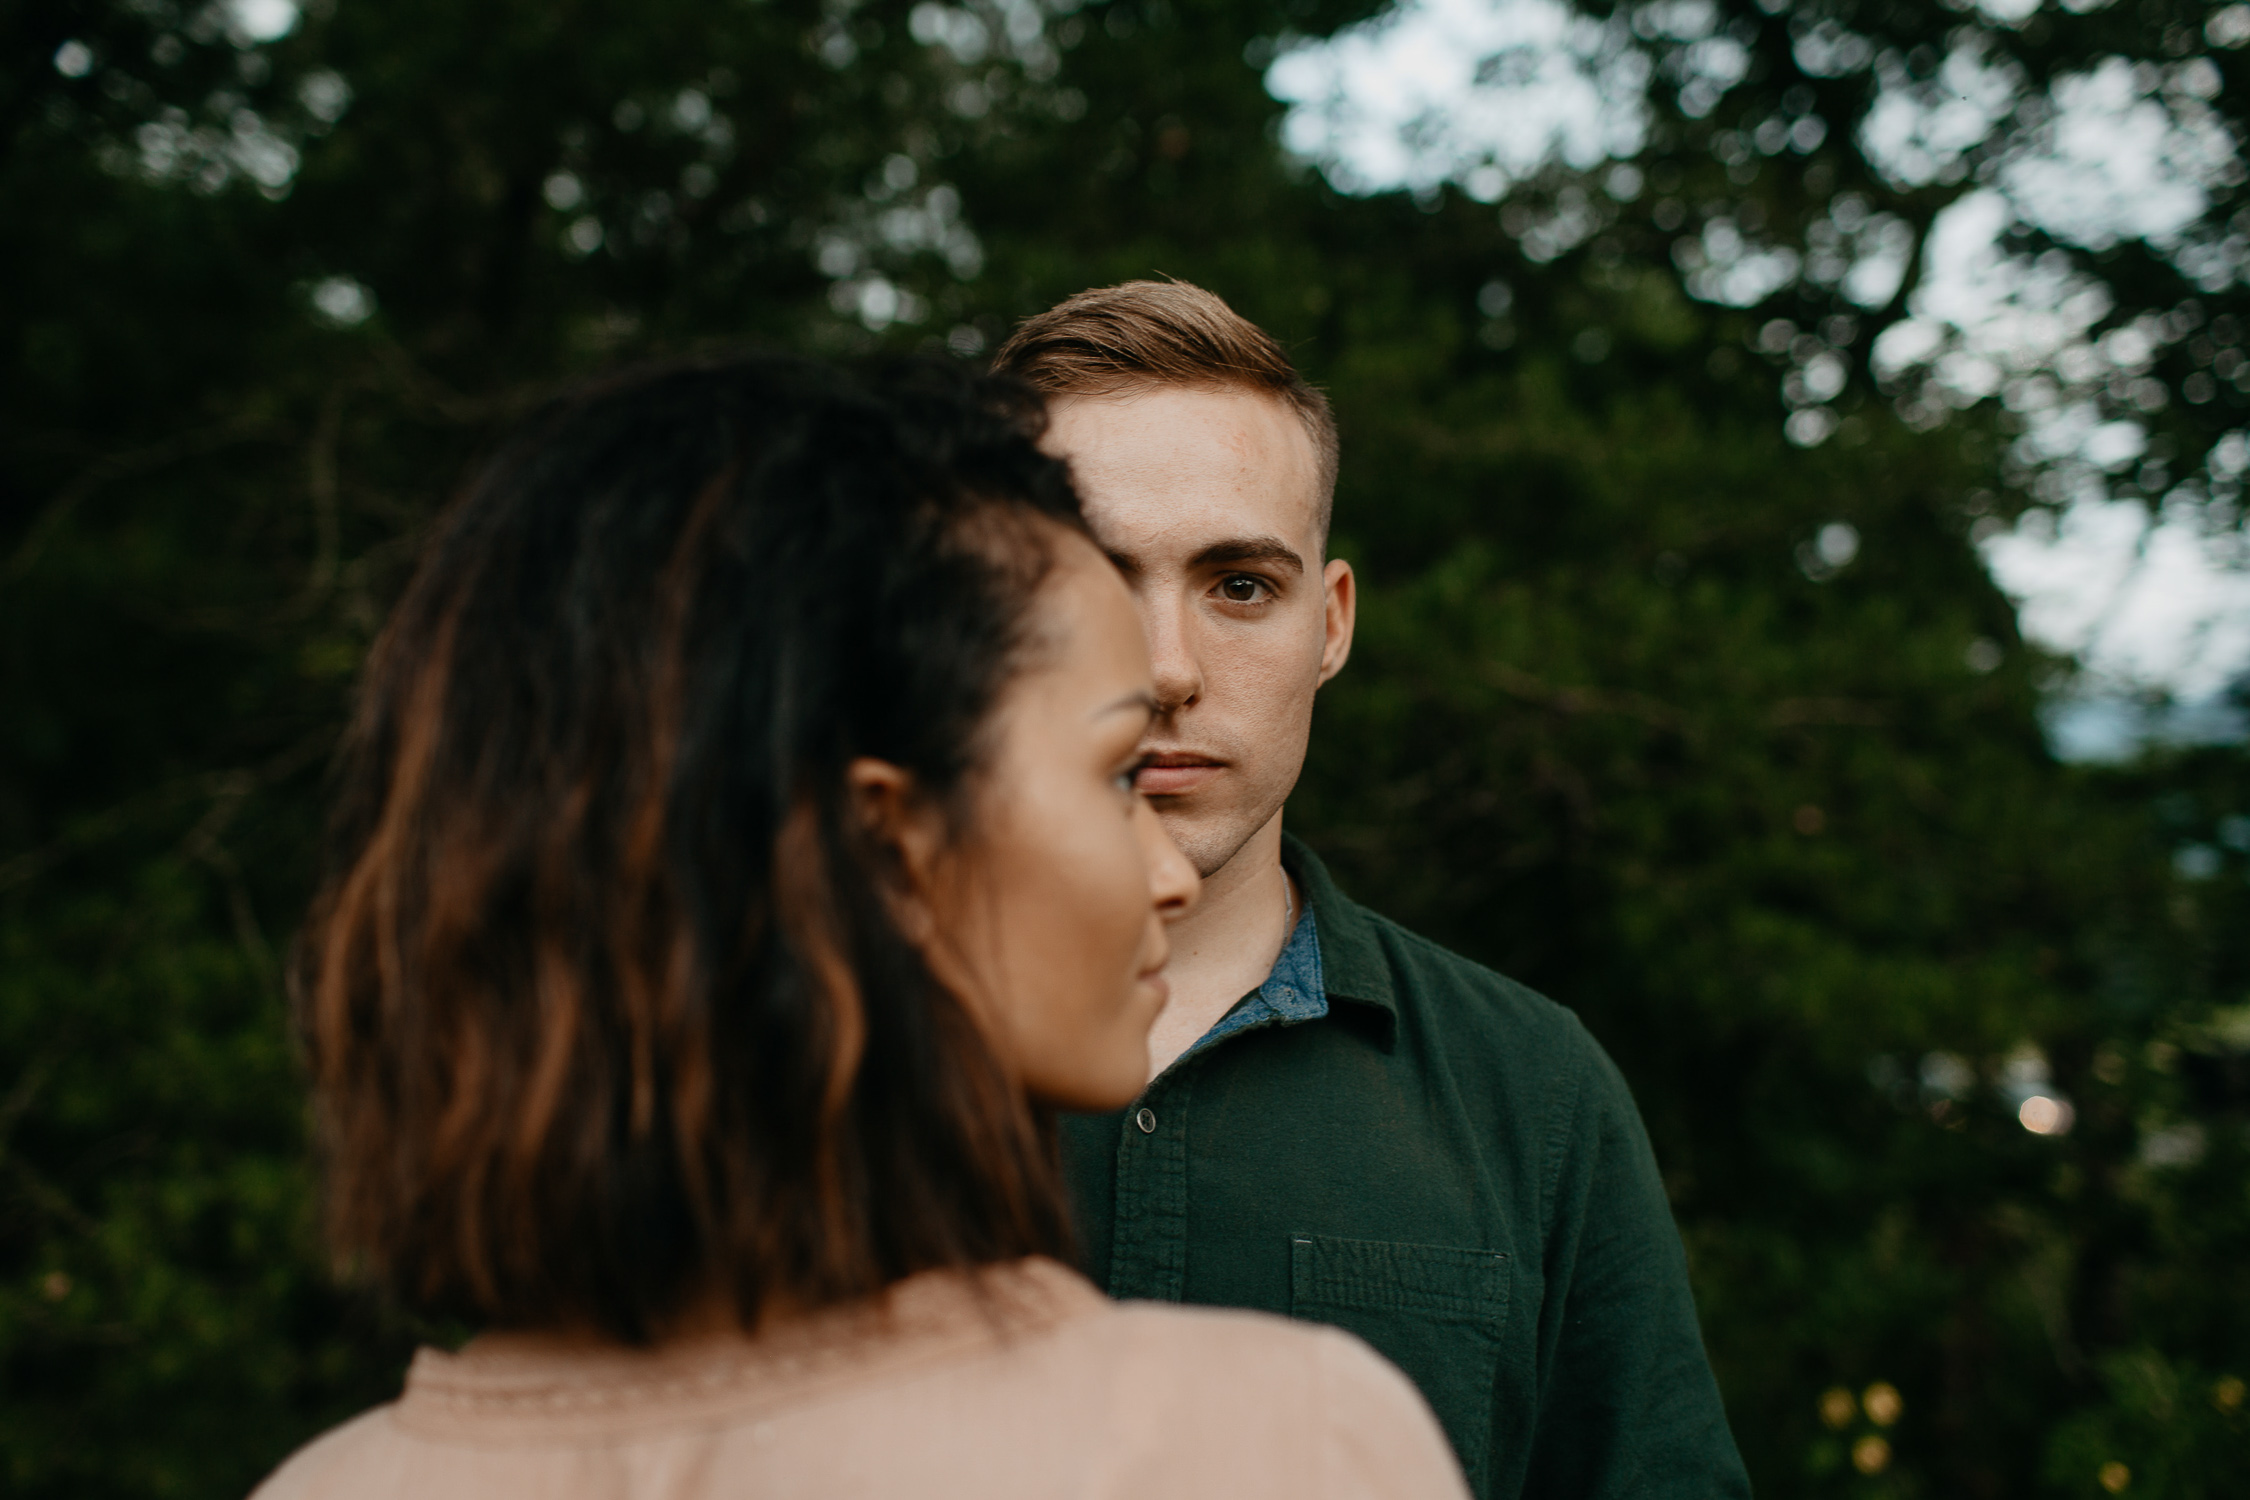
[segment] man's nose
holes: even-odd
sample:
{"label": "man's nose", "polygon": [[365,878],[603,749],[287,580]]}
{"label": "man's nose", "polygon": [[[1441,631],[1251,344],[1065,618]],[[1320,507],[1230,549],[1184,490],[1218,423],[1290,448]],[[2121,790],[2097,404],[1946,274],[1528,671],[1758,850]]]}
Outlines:
{"label": "man's nose", "polygon": [[1169,714],[1190,707],[1200,698],[1203,685],[1201,667],[1193,631],[1191,612],[1184,600],[1173,600],[1154,608],[1144,607],[1144,623],[1151,660],[1154,689],[1160,711]]}

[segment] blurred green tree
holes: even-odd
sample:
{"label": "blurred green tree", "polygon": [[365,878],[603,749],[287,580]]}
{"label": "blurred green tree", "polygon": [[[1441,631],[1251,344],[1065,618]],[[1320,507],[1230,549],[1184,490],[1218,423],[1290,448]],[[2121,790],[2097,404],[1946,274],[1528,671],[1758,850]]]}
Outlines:
{"label": "blurred green tree", "polygon": [[[2017,440],[2023,412],[1869,357],[1921,274],[1916,250],[1874,307],[1820,267],[1840,236],[1922,246],[1938,212],[2037,134],[2037,104],[2014,105],[1920,183],[1887,174],[1859,145],[1885,91],[1929,94],[1964,48],[2013,73],[2021,100],[2121,55],[2240,126],[2234,10],[2040,10],[2014,23],[1924,4],[1640,6],[1610,16],[1604,45],[1648,53],[1651,124],[1628,180],[1604,166],[1353,197],[1281,152],[1259,68],[1286,42],[1362,20],[1369,0],[656,4],[638,7],[65,0],[0,15],[0,985],[0,1481],[24,1495],[239,1494],[298,1440],[393,1388],[414,1327],[336,1286],[321,1259],[278,970],[305,895],[324,763],[355,667],[443,491],[501,422],[568,375],[646,352],[743,337],[828,353],[916,345],[976,358],[1016,318],[1084,285],[1161,272],[1203,281],[1287,339],[1337,400],[1347,447],[1337,540],[1368,581],[1361,655],[1329,695],[1294,818],[1365,898],[1575,1006],[1627,1069],[1658,1140],[1738,1435],[1768,1493],[2216,1494],[2250,1456],[2250,1320],[2228,1286],[2250,1246],[2250,956],[2243,933],[2250,771],[2239,748],[2161,754],[2104,772],[2055,764],[2036,717],[2060,664],[2024,644],[1967,540],[1973,526],[2057,497]],[[2019,244],[2104,287],[2106,328],[2139,327],[2147,360],[2084,377],[2085,400],[2145,422],[2214,497],[2226,476],[2203,459],[2241,424],[2239,329],[2175,253],[2134,240],[2102,255],[2022,229]],[[1707,274],[1726,246],[1791,250],[1797,270],[1747,298]]]}

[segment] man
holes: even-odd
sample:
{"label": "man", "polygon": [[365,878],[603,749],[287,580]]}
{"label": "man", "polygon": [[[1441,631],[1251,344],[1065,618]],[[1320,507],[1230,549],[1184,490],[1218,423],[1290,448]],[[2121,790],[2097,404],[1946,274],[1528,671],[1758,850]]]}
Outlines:
{"label": "man", "polygon": [[1258,1308],[1339,1325],[1365,1338],[1415,1379],[1449,1433],[1475,1492],[1492,1497],[1743,1496],[1748,1488],[1702,1348],[1682,1253],[1643,1128],[1621,1077],[1570,1012],[1349,902],[1306,848],[1282,836],[1282,807],[1301,770],[1316,690],[1346,664],[1356,601],[1350,564],[1324,556],[1338,445],[1326,400],[1299,378],[1277,343],[1205,290],[1143,281],[1081,294],[1024,323],[995,359],[1050,397],[1049,449],[1069,459],[1096,535],[1132,585],[1149,639],[1161,707],[1139,783],[1206,883],[1199,907],[1175,929],[1171,1002],[1151,1041],[1151,1084],[1127,1111],[1065,1121],[1064,1144],[1092,1274],[1115,1295]]}

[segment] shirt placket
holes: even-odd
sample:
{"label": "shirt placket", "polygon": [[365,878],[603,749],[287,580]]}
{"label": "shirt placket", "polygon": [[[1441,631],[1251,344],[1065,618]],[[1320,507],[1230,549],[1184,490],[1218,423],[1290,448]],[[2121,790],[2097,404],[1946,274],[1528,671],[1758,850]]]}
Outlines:
{"label": "shirt placket", "polygon": [[1187,1157],[1189,1109],[1197,1063],[1191,1061],[1158,1080],[1120,1122],[1110,1287],[1113,1296],[1179,1301],[1184,1294],[1187,1253]]}

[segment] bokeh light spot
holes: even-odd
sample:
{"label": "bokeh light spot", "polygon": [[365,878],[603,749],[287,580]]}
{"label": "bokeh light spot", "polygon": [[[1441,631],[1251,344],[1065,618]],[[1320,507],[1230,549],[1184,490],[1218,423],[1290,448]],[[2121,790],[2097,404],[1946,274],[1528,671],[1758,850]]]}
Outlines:
{"label": "bokeh light spot", "polygon": [[291,0],[233,0],[226,6],[237,45],[277,41],[295,28],[299,18],[299,6]]}
{"label": "bokeh light spot", "polygon": [[2097,1474],[2098,1481],[2104,1490],[2112,1494],[2118,1494],[2128,1488],[2131,1482],[2131,1471],[2125,1464],[2113,1460],[2103,1464]]}
{"label": "bokeh light spot", "polygon": [[1849,1426],[1857,1415],[1857,1404],[1853,1394],[1847,1389],[1839,1386],[1831,1388],[1822,1394],[1818,1402],[1820,1418],[1828,1428],[1839,1430]]}
{"label": "bokeh light spot", "polygon": [[1903,1400],[1896,1387],[1887,1382],[1877,1382],[1868,1386],[1861,1398],[1862,1405],[1870,1420],[1878,1426],[1889,1427],[1898,1421],[1903,1412]]}
{"label": "bokeh light spot", "polygon": [[375,311],[375,296],[365,285],[348,276],[337,275],[322,279],[312,287],[311,298],[314,309],[324,321],[341,328],[354,327],[366,321]]}
{"label": "bokeh light spot", "polygon": [[1861,1474],[1872,1476],[1883,1472],[1889,1466],[1892,1455],[1890,1444],[1883,1438],[1875,1435],[1866,1435],[1855,1442],[1852,1449],[1852,1463]]}

